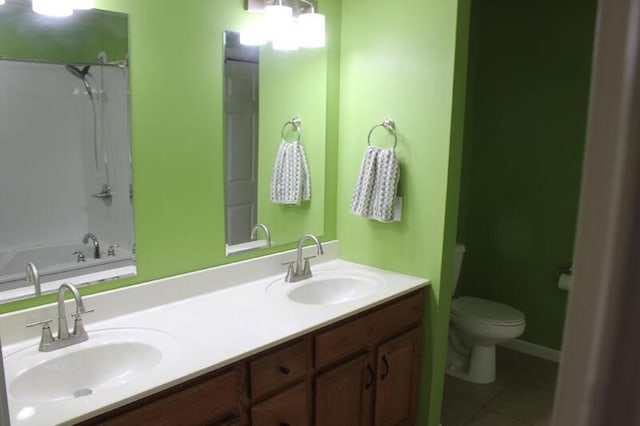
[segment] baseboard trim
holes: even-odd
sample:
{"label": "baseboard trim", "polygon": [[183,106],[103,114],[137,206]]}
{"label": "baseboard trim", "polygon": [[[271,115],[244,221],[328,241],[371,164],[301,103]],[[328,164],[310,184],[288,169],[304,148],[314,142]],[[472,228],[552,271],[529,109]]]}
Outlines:
{"label": "baseboard trim", "polygon": [[560,356],[560,351],[532,343],[517,339],[508,341],[498,345],[510,349],[547,360],[558,363]]}

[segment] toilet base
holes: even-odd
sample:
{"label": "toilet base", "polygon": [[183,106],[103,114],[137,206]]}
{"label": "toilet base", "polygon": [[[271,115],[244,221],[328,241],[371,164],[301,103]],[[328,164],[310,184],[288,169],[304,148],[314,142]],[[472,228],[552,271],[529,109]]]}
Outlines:
{"label": "toilet base", "polygon": [[468,368],[466,372],[454,366],[447,366],[446,373],[454,377],[474,383],[481,384],[487,384],[495,381],[496,364],[495,353],[495,345],[489,346],[474,346],[471,351],[468,364]]}

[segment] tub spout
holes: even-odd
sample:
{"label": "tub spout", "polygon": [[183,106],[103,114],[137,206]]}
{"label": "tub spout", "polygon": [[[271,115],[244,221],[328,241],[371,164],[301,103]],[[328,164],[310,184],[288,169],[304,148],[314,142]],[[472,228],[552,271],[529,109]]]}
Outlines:
{"label": "tub spout", "polygon": [[41,288],[40,277],[39,272],[34,262],[29,262],[26,267],[26,282],[33,282],[35,290],[35,296],[37,297],[41,295]]}
{"label": "tub spout", "polygon": [[88,233],[86,234],[85,234],[82,240],[83,244],[87,244],[91,239],[93,246],[93,255],[94,259],[98,259],[101,257],[100,254],[100,247],[98,239],[93,233]]}

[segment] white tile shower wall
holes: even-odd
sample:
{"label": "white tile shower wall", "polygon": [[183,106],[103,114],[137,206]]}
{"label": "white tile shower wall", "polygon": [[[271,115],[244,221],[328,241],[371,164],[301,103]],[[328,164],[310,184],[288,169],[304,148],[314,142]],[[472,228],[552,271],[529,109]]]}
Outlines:
{"label": "white tile shower wall", "polygon": [[0,252],[10,247],[65,240],[82,235],[88,227],[85,193],[85,185],[80,134],[77,126],[71,126],[76,112],[71,94],[77,79],[68,73],[62,65],[51,65],[0,61]]}
{"label": "white tile shower wall", "polygon": [[[107,251],[107,244],[119,244],[121,248],[130,251],[133,240],[133,232],[132,223],[133,219],[132,206],[129,196],[129,185],[131,180],[129,130],[128,83],[128,71],[114,67],[93,65],[90,70],[93,77],[91,81],[96,101],[96,109],[98,116],[98,128],[97,137],[99,150],[106,148],[109,172],[109,182],[113,195],[112,204],[108,206],[100,200],[91,196],[100,190],[95,164],[93,146],[93,127],[89,126],[84,127],[86,143],[84,145],[86,192],[87,205],[89,216],[88,230],[96,235],[103,244],[103,251]],[[83,112],[86,122],[93,123],[91,104],[84,89],[81,96],[76,96],[79,110]],[[104,164],[100,156],[99,163],[103,178],[107,179]],[[78,80],[78,89],[84,88]],[[99,100],[103,95],[103,103]]]}

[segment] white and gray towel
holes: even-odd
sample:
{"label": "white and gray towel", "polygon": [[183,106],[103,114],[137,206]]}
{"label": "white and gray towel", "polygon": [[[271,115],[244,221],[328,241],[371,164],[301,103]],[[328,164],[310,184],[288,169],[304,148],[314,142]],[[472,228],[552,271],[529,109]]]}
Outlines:
{"label": "white and gray towel", "polygon": [[354,190],[350,206],[351,213],[383,222],[389,222],[394,220],[394,207],[398,182],[400,177],[399,168],[394,149],[387,149],[369,146],[364,155],[359,174]]}
{"label": "white and gray towel", "polygon": [[273,203],[290,204],[299,204],[303,201],[309,200],[311,195],[309,170],[303,146],[296,142],[287,142],[283,140],[278,150],[272,173],[270,198]]}

